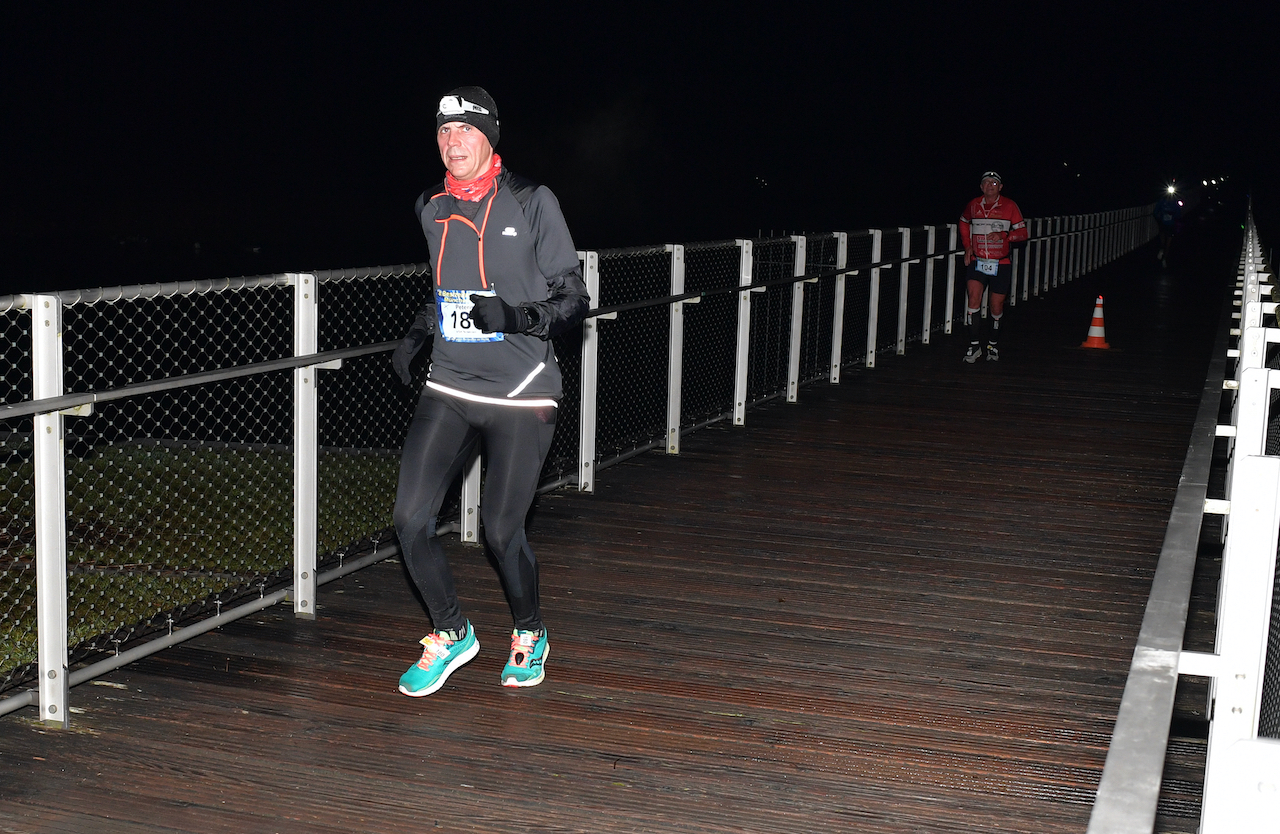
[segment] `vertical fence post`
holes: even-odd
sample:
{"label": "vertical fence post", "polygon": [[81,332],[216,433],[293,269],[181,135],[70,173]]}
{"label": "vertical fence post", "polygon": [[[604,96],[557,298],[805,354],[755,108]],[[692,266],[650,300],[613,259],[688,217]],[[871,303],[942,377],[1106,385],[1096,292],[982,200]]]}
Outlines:
{"label": "vertical fence post", "polygon": [[1103,213],[1100,222],[1103,224],[1100,232],[1099,249],[1099,259],[1098,266],[1100,267],[1109,262],[1109,244],[1111,228],[1111,219],[1114,213],[1111,210]]}
{"label": "vertical fence post", "polygon": [[1028,238],[1024,247],[1024,279],[1027,296],[1038,295],[1037,290],[1034,266],[1035,266],[1036,224],[1035,219],[1026,219]]}
{"label": "vertical fence post", "polygon": [[1064,252],[1062,278],[1062,284],[1070,282],[1074,276],[1074,264],[1076,255],[1078,236],[1075,230],[1076,226],[1077,216],[1072,215],[1064,217]]}
{"label": "vertical fence post", "polygon": [[[315,568],[316,562],[318,515],[318,366],[310,365],[295,368],[293,372],[294,394],[294,586],[292,595],[295,617],[314,620],[316,588]],[[318,349],[318,308],[316,275],[293,273],[286,277],[294,289],[294,356],[299,357],[317,354]]]}
{"label": "vertical fence post", "polygon": [[1037,297],[1048,290],[1047,281],[1048,271],[1047,267],[1048,259],[1048,251],[1046,238],[1047,218],[1037,218],[1036,226],[1035,291]]}
{"label": "vertical fence post", "polygon": [[836,267],[838,273],[835,279],[833,307],[832,340],[829,380],[831,384],[838,384],[840,380],[840,367],[842,359],[842,349],[844,322],[844,312],[846,288],[846,275],[842,272],[847,266],[848,235],[844,232],[833,233],[837,240]]}
{"label": "vertical fence post", "polygon": [[[596,453],[597,393],[600,317],[588,317],[583,324],[583,336],[581,370],[580,422],[578,484],[579,492],[594,492],[594,473]],[[596,251],[578,252],[584,264],[584,279],[593,308],[598,306],[600,297],[599,276],[599,255]]]}
{"label": "vertical fence post", "polygon": [[[1019,300],[1018,285],[1022,266],[1021,249],[1010,246],[1010,253],[1012,283],[1009,301],[1011,306],[1016,306]],[[1023,288],[1021,295],[1021,300],[1027,300],[1027,291],[1025,277],[1022,281]]]}
{"label": "vertical fence post", "polygon": [[1089,271],[1096,270],[1100,265],[1100,247],[1102,214],[1096,212],[1091,215],[1092,223],[1090,237],[1090,245],[1089,249],[1090,255]]}
{"label": "vertical fence post", "polygon": [[1053,219],[1053,240],[1052,279],[1051,288],[1057,288],[1062,278],[1062,265],[1065,240],[1063,236],[1064,218],[1056,215]]}
{"label": "vertical fence post", "polygon": [[1113,226],[1114,211],[1109,211],[1104,213],[1103,222],[1104,223],[1103,230],[1101,260],[1101,264],[1105,264],[1110,262],[1111,258],[1114,224]]}
{"label": "vertical fence post", "polygon": [[1109,219],[1111,214],[1108,210],[1100,213],[1098,220],[1097,252],[1095,260],[1095,268],[1099,268],[1108,262],[1108,245],[1110,229]]}
{"label": "vertical fence post", "polygon": [[1078,236],[1079,240],[1076,261],[1075,278],[1087,273],[1088,248],[1090,231],[1089,226],[1090,215],[1083,214],[1078,216]]}
{"label": "vertical fence post", "polygon": [[1066,218],[1059,216],[1054,218],[1054,252],[1051,288],[1056,288],[1065,282],[1064,266],[1066,241],[1065,236]]}
{"label": "vertical fence post", "polygon": [[1094,229],[1094,221],[1095,215],[1092,213],[1083,215],[1083,231],[1082,250],[1080,274],[1084,275],[1089,273],[1093,268],[1092,260]]}
{"label": "vertical fence post", "polygon": [[1229,825],[1235,811],[1222,797],[1239,778],[1232,767],[1233,746],[1256,737],[1267,650],[1268,629],[1277,545],[1277,499],[1280,495],[1280,457],[1241,455],[1236,462],[1236,478],[1228,496],[1232,523],[1223,555],[1218,604],[1217,652],[1220,658],[1213,714],[1208,739],[1201,830],[1213,832],[1242,830]]}
{"label": "vertical fence post", "polygon": [[1082,232],[1081,251],[1079,275],[1087,275],[1091,268],[1091,255],[1093,226],[1092,222],[1093,214],[1084,214],[1082,217]]}
{"label": "vertical fence post", "polygon": [[[33,419],[34,501],[36,544],[37,622],[40,716],[43,724],[64,728],[69,726],[68,698],[67,611],[67,552],[63,415],[56,411],[36,414]],[[63,395],[62,310],[60,298],[54,295],[27,296],[31,303],[31,323],[33,398],[37,400]]]}
{"label": "vertical fence post", "polygon": [[1054,236],[1055,219],[1051,217],[1041,218],[1041,229],[1044,253],[1043,264],[1042,291],[1046,295],[1052,287],[1053,255],[1056,240]]}
{"label": "vertical fence post", "polygon": [[[793,283],[788,371],[788,382],[786,396],[786,402],[796,402],[798,397],[805,293],[805,284],[810,281],[798,281]],[[793,278],[805,275],[807,255],[807,238],[803,235],[791,235],[795,248],[793,266]]]}
{"label": "vertical fence post", "polygon": [[735,361],[734,404],[733,425],[738,426],[745,425],[745,415],[747,395],[750,325],[751,327],[751,300],[753,268],[752,241],[748,239],[737,239],[740,252],[740,265],[739,286],[743,288],[739,291],[738,320]]}
{"label": "vertical fence post", "polygon": [[935,260],[934,256],[936,243],[936,227],[930,225],[924,227],[926,238],[924,305],[922,327],[922,344],[930,344],[933,298]]}
{"label": "vertical fence post", "polygon": [[[871,268],[866,350],[866,368],[875,368],[875,362],[877,339],[879,296],[880,283],[879,278],[879,267]],[[876,265],[881,260],[882,231],[878,229],[871,229],[872,245],[871,262]]]}
{"label": "vertical fence post", "polygon": [[[667,454],[679,454],[682,404],[683,332],[683,304],[697,303],[700,299],[695,298],[671,303],[669,313],[669,355],[667,411]],[[685,281],[684,246],[680,244],[668,244],[665,248],[671,254],[670,269],[670,294],[675,297],[684,293]]]}
{"label": "vertical fence post", "polygon": [[1112,212],[1111,221],[1112,225],[1108,249],[1108,261],[1115,261],[1119,256],[1122,241],[1123,223],[1124,212],[1121,210],[1116,210]]}
{"label": "vertical fence post", "polygon": [[1072,231],[1070,255],[1068,274],[1068,281],[1074,281],[1079,274],[1081,258],[1083,247],[1083,215],[1075,215],[1070,218]]}
{"label": "vertical fence post", "polygon": [[1046,293],[1057,286],[1057,268],[1059,245],[1058,229],[1061,219],[1055,216],[1047,219],[1046,257],[1045,266],[1046,273],[1044,286]]}
{"label": "vertical fence post", "polygon": [[958,224],[947,224],[948,234],[947,277],[945,323],[944,331],[948,336],[953,332],[955,293],[956,284],[955,275],[958,255],[954,253],[958,246]]}
{"label": "vertical fence post", "polygon": [[475,544],[479,543],[480,525],[479,520],[482,489],[482,471],[483,467],[481,451],[478,447],[472,454],[463,474],[460,495],[460,524],[459,537],[462,542],[468,544]]}
{"label": "vertical fence post", "polygon": [[900,257],[904,259],[900,265],[899,272],[900,276],[897,323],[896,355],[905,355],[905,348],[907,324],[907,309],[909,296],[910,256],[911,229],[906,227],[899,227],[898,230],[901,234],[901,252]]}

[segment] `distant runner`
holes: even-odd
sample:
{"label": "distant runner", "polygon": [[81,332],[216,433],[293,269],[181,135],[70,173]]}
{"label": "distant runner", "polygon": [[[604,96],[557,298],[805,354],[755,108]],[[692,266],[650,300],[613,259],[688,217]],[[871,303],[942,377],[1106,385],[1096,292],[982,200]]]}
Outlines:
{"label": "distant runner", "polygon": [[989,305],[991,329],[987,344],[986,357],[988,361],[999,361],[998,336],[1006,298],[1011,291],[1012,267],[1009,256],[1010,244],[1028,239],[1028,229],[1019,208],[1012,200],[1001,197],[1002,179],[998,173],[988,170],[979,181],[982,196],[971,200],[962,213],[959,226],[964,253],[967,292],[965,320],[971,341],[963,361],[972,364],[982,358],[980,309],[984,290],[990,289]]}
{"label": "distant runner", "polygon": [[1172,242],[1182,211],[1182,201],[1177,198],[1175,186],[1170,185],[1160,200],[1155,204],[1152,214],[1157,223],[1160,237],[1160,245],[1157,254],[1157,259],[1161,261],[1163,266],[1167,267]]}

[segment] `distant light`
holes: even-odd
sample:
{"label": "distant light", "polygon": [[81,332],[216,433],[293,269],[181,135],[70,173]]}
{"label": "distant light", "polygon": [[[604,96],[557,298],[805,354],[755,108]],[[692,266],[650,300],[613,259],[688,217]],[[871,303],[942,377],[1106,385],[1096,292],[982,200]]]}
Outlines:
{"label": "distant light", "polygon": [[1202,180],[1202,185],[1206,186],[1210,183],[1206,180]]}
{"label": "distant light", "polygon": [[1217,180],[1215,179],[1210,181],[1213,182],[1211,183],[1215,185],[1217,184]]}
{"label": "distant light", "polygon": [[1179,199],[1178,204],[1181,208],[1184,205],[1183,201],[1180,200]]}
{"label": "distant light", "polygon": [[1175,188],[1173,185],[1169,185],[1168,187],[1167,185],[1167,193],[1171,195],[1175,193]]}

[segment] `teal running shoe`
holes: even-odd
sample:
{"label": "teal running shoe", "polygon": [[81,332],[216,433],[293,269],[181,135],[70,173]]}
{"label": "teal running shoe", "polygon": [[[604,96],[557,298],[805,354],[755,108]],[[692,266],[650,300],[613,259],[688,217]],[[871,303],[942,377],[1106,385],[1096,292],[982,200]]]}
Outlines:
{"label": "teal running shoe", "polygon": [[502,685],[508,687],[529,687],[539,685],[545,678],[545,662],[549,652],[549,647],[546,630],[542,629],[537,631],[521,630],[513,630],[512,635],[510,657],[502,673]]}
{"label": "teal running shoe", "polygon": [[421,697],[434,693],[442,687],[451,673],[475,657],[481,647],[468,620],[465,636],[460,639],[453,639],[453,633],[432,632],[419,641],[424,646],[422,657],[401,676],[399,683],[399,692],[411,697]]}

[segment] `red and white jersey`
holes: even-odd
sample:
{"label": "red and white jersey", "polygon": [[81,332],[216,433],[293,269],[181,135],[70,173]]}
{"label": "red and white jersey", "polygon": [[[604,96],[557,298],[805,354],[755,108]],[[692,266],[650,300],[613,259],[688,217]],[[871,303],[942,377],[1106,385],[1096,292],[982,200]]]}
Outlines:
{"label": "red and white jersey", "polygon": [[1009,244],[1028,239],[1027,226],[1018,206],[1011,200],[999,196],[991,206],[984,206],[982,196],[972,199],[961,214],[959,227],[963,248],[972,251],[974,257],[1009,263]]}

